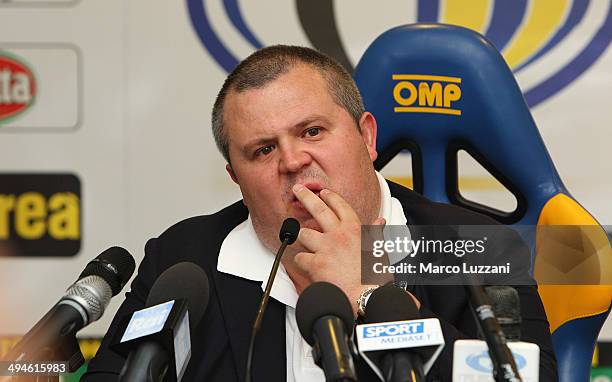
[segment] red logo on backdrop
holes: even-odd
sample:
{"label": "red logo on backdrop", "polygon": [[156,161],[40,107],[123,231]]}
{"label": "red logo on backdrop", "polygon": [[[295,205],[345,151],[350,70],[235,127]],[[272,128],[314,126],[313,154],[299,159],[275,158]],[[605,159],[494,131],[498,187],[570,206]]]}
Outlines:
{"label": "red logo on backdrop", "polygon": [[17,115],[27,109],[33,102],[36,92],[36,86],[35,79],[30,69],[22,62],[13,56],[6,55],[0,52],[0,123],[9,118]]}

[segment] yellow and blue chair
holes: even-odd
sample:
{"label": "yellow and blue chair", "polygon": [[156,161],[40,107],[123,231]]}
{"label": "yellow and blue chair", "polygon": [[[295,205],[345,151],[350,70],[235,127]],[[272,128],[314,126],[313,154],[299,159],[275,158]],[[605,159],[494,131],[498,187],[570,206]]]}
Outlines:
{"label": "yellow and blue chair", "polygon": [[[561,381],[585,381],[589,379],[591,360],[598,334],[609,312],[612,299],[610,242],[603,228],[570,194],[561,180],[549,155],[513,74],[498,51],[480,34],[465,28],[440,24],[414,24],[394,28],[382,34],[368,48],[357,66],[354,77],[363,96],[366,109],[374,114],[379,124],[377,147],[380,156],[374,165],[380,169],[404,149],[411,152],[414,189],[434,201],[456,204],[492,217],[502,223],[512,226],[536,226],[535,233],[526,239],[532,250],[532,271],[549,320]],[[516,197],[517,205],[513,212],[505,212],[467,200],[460,194],[457,155],[460,150],[465,150],[474,158]],[[559,255],[550,249],[542,232],[546,226],[568,226],[584,250],[577,251],[573,274],[560,272],[553,276],[569,278],[556,284],[551,282],[550,276]]]}

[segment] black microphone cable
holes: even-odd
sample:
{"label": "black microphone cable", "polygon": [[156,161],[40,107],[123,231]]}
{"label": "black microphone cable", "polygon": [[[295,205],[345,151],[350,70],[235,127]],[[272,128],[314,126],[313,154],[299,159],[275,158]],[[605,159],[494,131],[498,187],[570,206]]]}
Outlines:
{"label": "black microphone cable", "polygon": [[511,351],[508,347],[506,339],[493,310],[490,298],[485,292],[484,287],[476,282],[466,284],[466,289],[468,293],[470,304],[476,317],[478,323],[489,349],[490,356],[494,369],[494,377],[496,381],[511,382],[518,382],[522,381],[515,361]]}
{"label": "black microphone cable", "polygon": [[245,373],[245,382],[251,382],[252,377],[251,375],[252,369],[252,364],[255,340],[257,334],[260,329],[269,298],[272,286],[278,269],[280,265],[280,261],[287,246],[293,244],[297,239],[300,228],[299,222],[293,218],[286,218],[283,223],[279,234],[279,238],[282,244],[277,252],[266,286],[252,329],[247,358],[247,363]]}

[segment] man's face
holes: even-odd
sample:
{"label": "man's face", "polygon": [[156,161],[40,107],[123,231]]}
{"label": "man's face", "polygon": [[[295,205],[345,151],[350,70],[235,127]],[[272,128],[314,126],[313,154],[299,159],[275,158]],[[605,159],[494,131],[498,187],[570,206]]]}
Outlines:
{"label": "man's face", "polygon": [[344,198],[354,209],[364,224],[368,224],[379,215],[380,191],[372,163],[375,158],[376,123],[372,115],[365,112],[360,121],[361,133],[347,111],[335,103],[325,80],[316,69],[306,65],[297,65],[288,72],[261,88],[229,93],[224,104],[224,125],[229,138],[229,149],[231,164],[226,167],[232,178],[239,186],[259,238],[271,249],[278,246],[278,231],[285,217],[294,217],[300,221],[301,226],[321,230],[318,224],[293,195],[292,186],[298,182],[316,193],[326,187]]}

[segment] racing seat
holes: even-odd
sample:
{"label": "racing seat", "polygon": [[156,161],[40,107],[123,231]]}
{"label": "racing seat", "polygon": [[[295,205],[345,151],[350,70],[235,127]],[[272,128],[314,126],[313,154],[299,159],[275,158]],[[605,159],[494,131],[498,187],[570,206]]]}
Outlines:
{"label": "racing seat", "polygon": [[[611,264],[612,256],[609,239],[601,226],[570,194],[561,180],[547,151],[513,74],[498,51],[481,35],[466,28],[440,24],[414,24],[394,28],[382,34],[368,48],[357,66],[354,77],[363,96],[366,109],[374,114],[379,125],[377,146],[379,157],[374,166],[379,170],[401,151],[407,150],[411,152],[414,189],[434,201],[456,204],[492,217],[500,222],[518,229],[522,226],[535,226],[530,237],[525,238],[532,251],[532,274],[539,284],[539,290],[550,325],[561,381],[584,381],[589,379],[592,356],[599,332],[609,312],[612,299]],[[460,194],[457,158],[459,150],[465,150],[515,196],[517,205],[514,211],[506,212],[467,200]],[[559,254],[548,243],[550,236],[540,234],[549,226],[565,226],[572,231],[573,258],[560,261],[573,270],[558,270]],[[563,241],[566,235],[562,235],[552,241]],[[565,276],[564,282],[554,282]]]}

